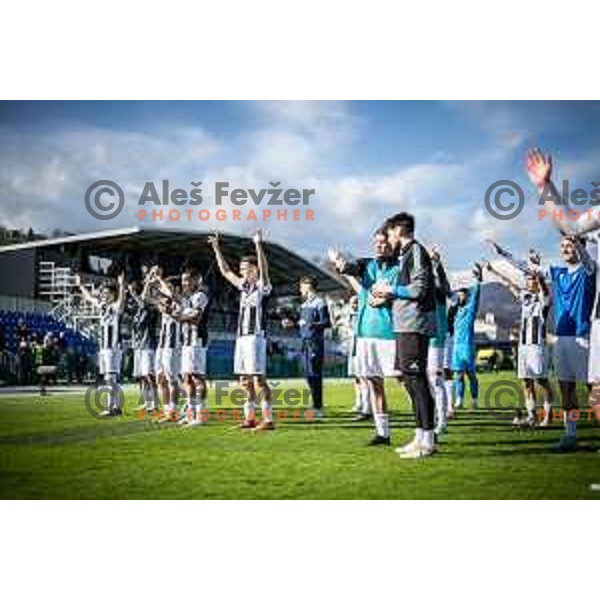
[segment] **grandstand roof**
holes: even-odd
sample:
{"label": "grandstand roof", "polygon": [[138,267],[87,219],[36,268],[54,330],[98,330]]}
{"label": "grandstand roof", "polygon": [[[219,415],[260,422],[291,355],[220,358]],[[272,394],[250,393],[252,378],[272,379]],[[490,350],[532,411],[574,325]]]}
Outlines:
{"label": "grandstand roof", "polygon": [[[204,271],[214,264],[214,258],[207,239],[212,233],[208,231],[196,231],[173,229],[131,227],[28,242],[0,247],[1,254],[29,249],[42,251],[51,250],[74,254],[80,251],[106,256],[117,254],[135,255],[142,260],[157,255],[163,258],[188,256]],[[275,288],[282,292],[297,293],[297,280],[301,275],[310,274],[318,280],[320,290],[324,292],[340,292],[348,289],[342,279],[323,270],[314,264],[276,243],[264,241],[269,264],[270,277]],[[224,254],[230,261],[236,261],[243,255],[253,252],[253,243],[251,238],[221,233]]]}

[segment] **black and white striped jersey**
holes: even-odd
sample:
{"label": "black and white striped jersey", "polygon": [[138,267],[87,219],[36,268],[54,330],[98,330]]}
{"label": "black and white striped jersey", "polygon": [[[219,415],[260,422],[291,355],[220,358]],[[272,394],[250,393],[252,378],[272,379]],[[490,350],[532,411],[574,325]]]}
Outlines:
{"label": "black and white striped jersey", "polygon": [[132,334],[132,343],[134,349],[154,350],[157,345],[158,339],[159,312],[154,304],[137,296],[133,296]]}
{"label": "black and white striped jersey", "polygon": [[183,322],[181,325],[183,346],[189,346],[194,347],[198,346],[202,347],[206,345],[208,335],[207,318],[208,314],[207,307],[209,303],[209,299],[208,295],[205,291],[199,290],[187,295],[182,295],[178,302],[181,315],[186,315],[197,314],[197,318],[195,322]]}
{"label": "black and white striped jersey", "polygon": [[175,349],[180,348],[182,344],[181,323],[177,322],[173,316],[163,312],[161,315],[161,322],[158,346],[161,349]]}
{"label": "black and white striped jersey", "polygon": [[264,336],[266,333],[266,307],[267,301],[272,289],[270,285],[266,286],[260,281],[255,282],[244,282],[239,286],[240,296],[240,306],[239,310],[237,336],[256,335]]}
{"label": "black and white striped jersey", "polygon": [[121,322],[122,312],[118,302],[106,303],[108,302],[101,302],[100,305],[101,316],[100,321],[100,350],[118,350],[121,346]]}
{"label": "black and white striped jersey", "polygon": [[546,325],[549,308],[549,298],[542,294],[535,294],[525,291],[520,293],[521,311],[521,317],[520,336],[519,341],[521,345],[544,345],[546,336]]}

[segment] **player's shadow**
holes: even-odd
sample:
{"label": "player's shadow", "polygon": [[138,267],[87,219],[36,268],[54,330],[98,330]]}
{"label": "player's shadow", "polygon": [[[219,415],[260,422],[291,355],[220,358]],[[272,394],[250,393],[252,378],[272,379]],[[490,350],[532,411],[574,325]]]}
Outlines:
{"label": "player's shadow", "polygon": [[74,428],[61,431],[63,432],[38,434],[24,434],[12,436],[6,436],[0,437],[0,445],[61,445],[76,442],[84,442],[102,438],[135,435],[148,433],[155,430],[155,426],[148,421],[124,422],[117,423],[113,420],[110,424],[105,427],[99,428],[96,426],[92,428]]}
{"label": "player's shadow", "polygon": [[495,453],[499,456],[516,455],[542,455],[557,456],[563,454],[568,456],[571,455],[597,453],[598,449],[598,446],[579,445],[575,452],[563,453],[557,452],[554,448],[556,441],[552,444],[549,440],[545,440],[539,447],[515,448],[509,448],[503,449],[499,452]]}
{"label": "player's shadow", "polygon": [[[498,449],[498,452],[490,452],[487,456],[499,455],[503,456],[510,455],[554,455],[558,454],[552,448],[559,442],[557,437],[541,435],[542,431],[522,432],[524,433],[537,433],[540,435],[533,437],[529,436],[519,439],[511,438],[496,440],[468,440],[460,442],[460,446],[465,447],[494,448]],[[581,438],[578,443],[578,450],[574,453],[594,453],[599,450],[598,441],[592,438]]]}

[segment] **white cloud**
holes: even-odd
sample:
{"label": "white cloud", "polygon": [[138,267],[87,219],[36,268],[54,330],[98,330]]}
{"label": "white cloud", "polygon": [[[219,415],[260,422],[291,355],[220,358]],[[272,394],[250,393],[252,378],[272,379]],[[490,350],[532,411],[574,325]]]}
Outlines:
{"label": "white cloud", "polygon": [[[0,195],[7,210],[3,218],[9,226],[33,226],[51,230],[56,227],[72,230],[87,230],[99,227],[83,207],[82,197],[89,184],[99,179],[110,179],[119,183],[129,199],[138,198],[145,181],[171,180],[172,185],[188,186],[191,180],[203,179],[207,209],[212,205],[210,186],[214,181],[232,181],[232,186],[262,188],[277,177],[285,187],[315,188],[316,198],[311,206],[316,211],[316,223],[279,222],[270,228],[272,237],[299,250],[321,251],[333,241],[357,253],[368,251],[371,232],[393,213],[406,209],[416,215],[420,233],[428,243],[435,242],[450,250],[458,237],[465,245],[464,217],[457,209],[457,200],[450,191],[458,190],[469,173],[468,165],[440,161],[410,165],[385,174],[364,173],[353,176],[337,176],[335,163],[342,149],[334,140],[351,140],[353,123],[344,106],[336,103],[314,104],[276,103],[259,107],[263,114],[272,114],[274,119],[265,121],[263,130],[256,128],[232,141],[216,139],[198,128],[172,129],[166,134],[89,129],[72,130],[19,137],[8,131],[0,131]],[[174,225],[194,228],[219,227],[233,232],[248,233],[257,226],[254,222],[179,223]],[[135,205],[110,224],[115,227],[135,223]]]}
{"label": "white cloud", "polygon": [[[369,251],[371,232],[393,213],[403,210],[415,213],[419,236],[426,244],[437,243],[457,268],[485,255],[481,242],[486,235],[509,244],[519,253],[541,242],[549,227],[538,224],[531,201],[520,218],[509,222],[495,220],[482,208],[485,177],[502,178],[518,135],[525,135],[516,123],[498,111],[489,119],[485,108],[475,107],[475,117],[495,131],[510,133],[506,144],[493,144],[475,156],[459,159],[446,149],[441,149],[428,160],[400,166],[381,173],[365,171],[348,176],[339,167],[368,131],[367,124],[353,115],[345,102],[263,102],[248,104],[254,118],[253,127],[222,139],[197,127],[180,126],[150,133],[87,128],[77,128],[25,134],[0,128],[0,193],[4,223],[10,226],[76,230],[98,229],[99,224],[86,213],[82,197],[89,184],[99,179],[112,179],[121,185],[130,199],[138,198],[145,181],[171,180],[173,186],[189,187],[191,181],[201,179],[208,209],[213,207],[209,187],[216,181],[231,181],[233,187],[263,188],[276,178],[282,182],[282,187],[315,188],[317,193],[310,207],[316,210],[315,223],[280,223],[265,226],[271,238],[304,253],[320,253],[329,245],[339,245],[358,255]],[[200,229],[218,227],[231,232],[250,233],[258,224],[251,222],[218,222],[184,224],[180,221],[173,226]],[[137,223],[133,206],[108,226],[114,227]]]}
{"label": "white cloud", "polygon": [[529,115],[525,117],[520,111],[515,109],[513,104],[497,101],[471,101],[467,102],[449,102],[448,105],[465,119],[473,123],[483,132],[491,136],[499,148],[507,150],[514,150],[534,137],[536,124]]}

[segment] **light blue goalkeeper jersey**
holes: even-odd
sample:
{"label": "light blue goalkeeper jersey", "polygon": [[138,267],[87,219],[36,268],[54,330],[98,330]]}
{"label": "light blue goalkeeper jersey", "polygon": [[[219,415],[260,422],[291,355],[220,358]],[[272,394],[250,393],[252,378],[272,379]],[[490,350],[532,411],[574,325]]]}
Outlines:
{"label": "light blue goalkeeper jersey", "polygon": [[479,307],[480,293],[481,286],[478,281],[471,286],[466,304],[463,306],[458,306],[456,312],[454,324],[454,347],[460,347],[464,350],[471,348],[474,354],[475,348],[475,341],[474,326]]}

